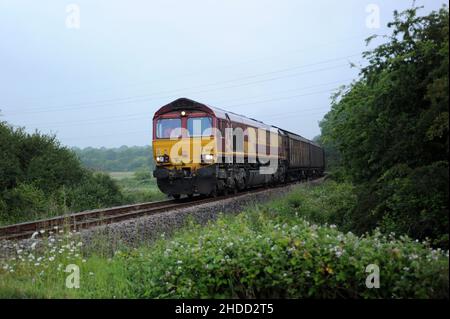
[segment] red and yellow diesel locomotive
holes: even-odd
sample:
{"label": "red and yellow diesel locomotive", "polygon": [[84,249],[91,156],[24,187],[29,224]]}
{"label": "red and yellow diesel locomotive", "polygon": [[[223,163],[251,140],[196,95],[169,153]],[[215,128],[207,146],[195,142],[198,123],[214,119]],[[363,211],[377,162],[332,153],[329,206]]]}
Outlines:
{"label": "red and yellow diesel locomotive", "polygon": [[158,109],[153,118],[153,154],[156,166],[153,174],[161,191],[175,198],[185,195],[201,194],[214,196],[220,193],[236,192],[248,188],[265,185],[271,185],[320,176],[324,173],[325,166],[323,149],[315,143],[300,136],[277,127],[267,125],[262,122],[185,98],[180,98]]}

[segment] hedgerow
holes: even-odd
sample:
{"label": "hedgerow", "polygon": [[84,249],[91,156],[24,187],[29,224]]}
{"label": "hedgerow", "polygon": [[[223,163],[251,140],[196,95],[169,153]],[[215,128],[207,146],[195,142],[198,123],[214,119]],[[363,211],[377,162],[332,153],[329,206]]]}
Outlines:
{"label": "hedgerow", "polygon": [[[231,218],[224,217],[204,228],[194,226],[169,241],[164,239],[147,251],[140,250],[125,254],[120,258],[125,258],[133,294],[139,297],[156,298],[434,298],[448,298],[448,252],[433,249],[406,237],[396,239],[392,236],[385,236],[378,232],[360,237],[350,233],[343,234],[333,226],[320,226],[313,224],[294,214],[291,218],[270,216],[257,209]],[[366,266],[376,264],[380,270],[380,288],[369,289],[366,285]]]}
{"label": "hedgerow", "polygon": [[287,219],[294,212],[309,221],[320,224],[334,224],[342,231],[354,231],[354,220],[352,217],[352,213],[357,203],[357,199],[352,184],[343,182],[339,183],[329,179],[319,186],[311,187],[299,187],[290,192],[286,197],[268,204],[265,209],[265,213],[274,215],[287,214]]}
{"label": "hedgerow", "polygon": [[24,128],[15,128],[5,122],[0,122],[0,225],[20,222],[63,214],[67,212],[113,206],[125,202],[124,196],[114,181],[107,175],[93,172],[83,167],[74,152],[60,144],[56,137],[37,132],[30,134],[25,132]]}

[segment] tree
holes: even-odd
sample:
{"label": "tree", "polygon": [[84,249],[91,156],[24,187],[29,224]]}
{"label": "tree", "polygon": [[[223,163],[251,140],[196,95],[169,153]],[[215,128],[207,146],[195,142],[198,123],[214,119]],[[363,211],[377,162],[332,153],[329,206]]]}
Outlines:
{"label": "tree", "polygon": [[[412,8],[400,13],[394,11],[394,20],[387,25],[394,30],[385,43],[372,50],[363,53],[369,64],[362,69],[359,78],[347,87],[341,88],[333,98],[332,109],[321,122],[322,141],[337,148],[341,159],[341,166],[349,178],[359,186],[359,207],[354,216],[355,227],[362,232],[378,227],[399,231],[418,238],[432,237],[436,244],[448,246],[448,239],[442,231],[448,232],[448,159],[449,152],[448,129],[448,96],[449,88],[448,77],[449,15],[448,8],[444,7],[437,12],[433,12],[426,16],[417,16],[418,8]],[[422,202],[418,203],[416,199],[420,189]],[[433,225],[424,230],[419,224]],[[439,188],[429,185],[434,179]],[[425,198],[433,198],[431,203]]]}
{"label": "tree", "polygon": [[120,204],[124,200],[123,196],[115,182],[108,176],[95,174],[83,167],[74,152],[60,145],[55,136],[50,136],[39,133],[28,134],[21,128],[15,129],[4,122],[0,122],[0,223],[6,223],[22,221],[52,215],[61,214],[67,211],[76,211],[82,209],[90,209]]}

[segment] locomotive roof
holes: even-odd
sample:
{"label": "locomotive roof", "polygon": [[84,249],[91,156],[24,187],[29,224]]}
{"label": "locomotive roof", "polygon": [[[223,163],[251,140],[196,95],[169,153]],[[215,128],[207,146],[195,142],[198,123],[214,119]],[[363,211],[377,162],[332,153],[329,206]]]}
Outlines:
{"label": "locomotive roof", "polygon": [[228,111],[189,99],[185,98],[180,98],[176,100],[169,103],[162,107],[155,113],[155,117],[168,112],[175,110],[187,110],[192,109],[201,110],[207,113],[211,114],[220,119],[227,119],[227,114],[231,121],[240,123],[252,126],[258,128],[263,128],[269,130],[271,129],[271,126],[257,120],[249,118],[245,116],[237,114],[233,112]]}
{"label": "locomotive roof", "polygon": [[227,119],[227,114],[231,121],[240,123],[252,126],[258,128],[263,128],[267,130],[271,130],[275,129],[292,138],[312,144],[318,146],[316,143],[301,136],[297,134],[290,132],[278,127],[266,124],[261,121],[228,111],[224,110],[220,108],[211,106],[211,105],[202,103],[186,98],[179,98],[161,107],[155,114],[154,118],[165,113],[175,110],[180,110],[199,109],[207,113],[211,114],[220,119]]}

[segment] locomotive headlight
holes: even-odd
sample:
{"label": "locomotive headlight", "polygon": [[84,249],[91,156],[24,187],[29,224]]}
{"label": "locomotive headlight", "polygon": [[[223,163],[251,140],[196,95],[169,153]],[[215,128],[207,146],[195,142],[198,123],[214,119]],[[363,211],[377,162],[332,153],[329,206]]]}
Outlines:
{"label": "locomotive headlight", "polygon": [[202,154],[202,162],[211,163],[214,161],[214,155],[212,154]]}
{"label": "locomotive headlight", "polygon": [[181,116],[185,116],[186,114],[186,112],[185,111],[181,111]]}
{"label": "locomotive headlight", "polygon": [[157,162],[160,163],[168,162],[168,158],[169,160],[168,156],[164,155],[162,156],[157,156],[156,159]]}

